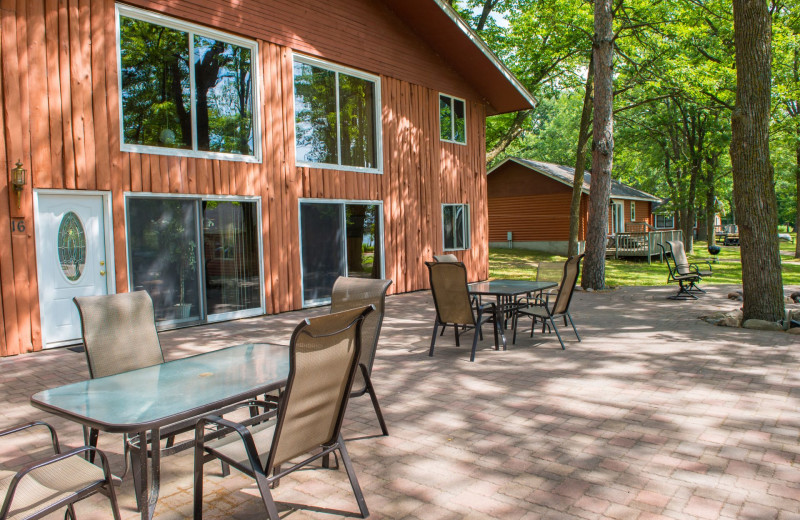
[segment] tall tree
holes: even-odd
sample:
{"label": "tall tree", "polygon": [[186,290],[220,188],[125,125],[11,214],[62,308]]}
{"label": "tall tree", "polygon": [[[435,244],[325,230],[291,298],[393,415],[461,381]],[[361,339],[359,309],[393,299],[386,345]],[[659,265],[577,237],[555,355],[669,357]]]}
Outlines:
{"label": "tall tree", "polygon": [[589,138],[589,130],[591,123],[593,96],[594,62],[591,56],[585,85],[583,107],[579,127],[573,183],[573,190],[570,209],[570,220],[568,250],[568,256],[575,256],[578,252],[578,242],[580,226],[580,203],[582,198],[586,155]]}
{"label": "tall tree", "polygon": [[740,233],[744,306],[744,320],[754,318],[773,321],[784,319],[784,306],[780,258],[777,234],[777,211],[773,180],[774,175],[769,155],[770,93],[771,81],[771,33],[772,19],[765,0],[733,0],[734,28],[737,79],[736,102],[732,117],[732,136],[730,149],[734,186],[734,196]]}
{"label": "tall tree", "polygon": [[586,256],[581,285],[585,288],[600,289],[605,287],[605,267],[606,237],[608,226],[608,217],[614,142],[613,133],[613,60],[614,40],[612,5],[611,0],[595,0],[594,15],[594,24],[595,32],[593,40],[594,73],[595,85],[592,154],[592,174],[590,190],[590,204],[586,242]]}

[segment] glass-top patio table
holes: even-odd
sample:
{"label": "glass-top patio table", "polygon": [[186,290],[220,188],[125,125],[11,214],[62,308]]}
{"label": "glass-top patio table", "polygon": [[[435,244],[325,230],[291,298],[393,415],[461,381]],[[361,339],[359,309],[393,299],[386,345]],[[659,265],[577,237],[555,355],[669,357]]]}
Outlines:
{"label": "glass-top patio table", "polygon": [[468,287],[470,295],[487,296],[496,296],[496,312],[495,319],[502,339],[503,349],[507,349],[507,341],[505,336],[504,315],[514,311],[517,297],[523,295],[535,293],[558,286],[558,282],[515,280],[500,279],[494,280],[470,283]]}
{"label": "glass-top patio table", "polygon": [[152,519],[159,491],[160,479],[160,428],[215,411],[247,399],[285,386],[289,371],[289,349],[285,346],[266,344],[243,344],[101,378],[92,379],[39,392],[31,397],[31,404],[35,407],[100,431],[138,435],[140,440],[149,437],[151,444],[151,484],[148,492],[148,451],[145,446],[138,450],[138,461],[134,462],[139,468],[141,483],[137,492],[137,502],[140,506],[142,520]]}

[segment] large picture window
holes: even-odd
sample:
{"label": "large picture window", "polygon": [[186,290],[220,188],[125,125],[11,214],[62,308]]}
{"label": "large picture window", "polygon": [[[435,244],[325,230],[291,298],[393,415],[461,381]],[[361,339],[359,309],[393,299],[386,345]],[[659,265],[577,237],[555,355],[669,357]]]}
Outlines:
{"label": "large picture window", "polygon": [[379,78],[357,71],[331,65],[312,58],[296,56],[294,62],[294,83],[296,158],[298,164],[375,172],[379,173],[381,169],[380,93]]}
{"label": "large picture window", "polygon": [[131,290],[147,290],[152,298],[157,321],[179,323],[253,315],[262,313],[262,289],[259,221],[260,215],[257,200],[208,200],[192,197],[156,197],[131,195],[126,199],[130,284]]}
{"label": "large picture window", "polygon": [[461,250],[470,248],[470,229],[469,206],[465,204],[443,204],[442,208],[443,236],[443,250]]}
{"label": "large picture window", "polygon": [[122,150],[165,154],[220,158],[221,153],[231,159],[258,160],[258,121],[254,110],[257,46],[254,42],[144,11],[119,5],[118,10],[118,41],[120,76],[120,98]]}
{"label": "large picture window", "polygon": [[441,94],[439,95],[440,124],[440,136],[443,141],[453,142],[461,144],[466,144],[466,118],[465,101],[461,99]]}

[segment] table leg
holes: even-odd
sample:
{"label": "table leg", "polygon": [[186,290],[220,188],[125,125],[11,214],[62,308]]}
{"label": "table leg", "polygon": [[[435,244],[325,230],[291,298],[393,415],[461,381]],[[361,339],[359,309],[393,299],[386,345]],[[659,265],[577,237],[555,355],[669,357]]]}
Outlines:
{"label": "table leg", "polygon": [[148,459],[147,432],[139,432],[139,449],[132,452],[138,460],[132,461],[139,475],[138,482],[135,490],[142,520],[151,520],[154,516],[154,512],[159,494],[160,482],[160,429],[155,427],[150,433],[152,460],[150,464],[150,485],[148,489]]}
{"label": "table leg", "polygon": [[[496,299],[495,312],[495,326],[499,332],[502,342],[503,350],[507,350],[507,342],[505,334],[505,315],[503,307],[502,302],[501,296],[498,295]],[[499,347],[496,343],[496,350],[499,350]]]}

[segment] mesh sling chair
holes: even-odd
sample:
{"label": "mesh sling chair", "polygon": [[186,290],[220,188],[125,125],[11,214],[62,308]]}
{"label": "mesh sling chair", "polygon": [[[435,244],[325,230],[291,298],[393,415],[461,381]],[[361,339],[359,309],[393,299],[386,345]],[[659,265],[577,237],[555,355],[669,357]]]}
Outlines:
{"label": "mesh sling chair", "polygon": [[668,267],[668,283],[679,283],[679,288],[678,293],[668,298],[671,299],[679,300],[686,299],[698,299],[694,293],[704,293],[705,291],[695,285],[700,282],[702,278],[712,275],[711,265],[708,261],[709,270],[700,270],[697,264],[689,264],[682,241],[666,241],[669,248],[669,253],[663,245],[659,244],[664,252],[664,256]]}
{"label": "mesh sling chair", "polygon": [[444,254],[440,255],[433,255],[434,261],[437,262],[457,262],[459,261],[457,257],[453,254]]}
{"label": "mesh sling chair", "polygon": [[[369,306],[304,320],[294,329],[290,344],[290,367],[288,377],[276,418],[249,428],[214,415],[207,416],[197,422],[194,467],[194,519],[201,519],[203,506],[203,464],[217,457],[255,480],[270,520],[278,520],[278,509],[270,491],[271,484],[316,460],[338,450],[340,454],[358,504],[361,516],[366,519],[369,513],[340,432],[347,403],[360,357],[362,327],[364,319],[374,309]],[[211,441],[204,441],[205,427],[210,424],[220,426],[231,434]],[[282,465],[303,455],[303,460],[284,470],[280,469]]]}
{"label": "mesh sling chair", "polygon": [[[0,432],[0,438],[36,428],[44,428],[48,431],[52,444],[53,455],[27,464],[16,472],[0,468],[0,496],[4,496],[0,513],[0,520],[37,519],[66,507],[65,519],[76,520],[74,503],[98,492],[106,494],[109,499],[114,520],[119,520],[120,516],[111,474],[106,456],[96,448],[86,446],[62,453],[58,441],[57,435],[53,427],[46,423],[37,421],[13,427]],[[87,453],[94,453],[98,455],[102,466],[97,466],[84,458]]]}
{"label": "mesh sling chair", "polygon": [[[124,293],[73,298],[80,314],[84,347],[91,378],[103,377],[163,363],[164,359],[157,332],[152,300],[146,290]],[[196,421],[185,421],[162,430],[162,437],[167,439],[162,454],[169,454],[191,447],[194,439],[174,445],[175,434],[192,430]],[[86,443],[91,446],[97,446],[99,432],[94,429],[85,430]],[[125,437],[125,451],[141,449],[138,437]],[[138,490],[139,486],[138,465],[133,464],[133,476]],[[124,459],[126,465],[122,475],[127,474],[127,455]],[[228,468],[223,466],[223,473],[227,474]]]}
{"label": "mesh sling chair", "polygon": [[459,326],[464,325],[475,330],[471,352],[470,361],[474,361],[479,336],[482,340],[482,325],[490,320],[493,324],[495,346],[498,350],[498,331],[495,317],[496,307],[494,303],[480,304],[473,304],[468,291],[466,267],[461,262],[426,262],[429,272],[430,285],[436,310],[436,315],[429,356],[433,356],[434,348],[439,326],[454,325],[456,345],[460,347],[460,339]]}
{"label": "mesh sling chair", "polygon": [[339,277],[334,284],[331,297],[331,313],[372,305],[376,310],[365,318],[361,328],[362,333],[359,369],[356,374],[350,397],[359,397],[368,393],[370,397],[383,434],[389,435],[374,388],[371,381],[371,374],[385,311],[385,297],[392,280]]}
{"label": "mesh sling chair", "polygon": [[556,334],[563,350],[565,346],[557,327],[554,318],[563,317],[565,326],[570,323],[580,343],[581,339],[569,311],[569,306],[580,271],[580,263],[585,255],[581,254],[569,258],[563,265],[563,272],[560,284],[560,288],[552,304],[547,300],[528,298],[520,300],[520,306],[516,309],[513,342],[516,340],[517,324],[520,315],[531,317],[533,322],[531,328],[531,337],[537,319],[541,319],[543,323],[543,330],[545,325],[551,325]]}

